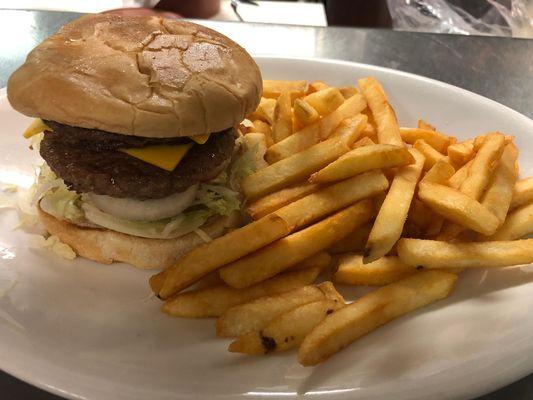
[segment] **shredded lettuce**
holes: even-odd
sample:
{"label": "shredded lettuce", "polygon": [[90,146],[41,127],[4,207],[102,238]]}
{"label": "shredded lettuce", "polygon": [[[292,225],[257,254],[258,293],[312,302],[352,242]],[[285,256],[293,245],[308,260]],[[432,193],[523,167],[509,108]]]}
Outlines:
{"label": "shredded lettuce", "polygon": [[237,191],[240,191],[242,181],[247,177],[258,170],[265,167],[266,165],[264,158],[267,148],[265,139],[263,134],[257,133],[253,133],[240,137],[236,141],[236,143],[239,148],[241,155],[234,160],[230,169],[229,178],[229,183],[231,188]]}
{"label": "shredded lettuce", "polygon": [[1,191],[5,193],[16,193],[18,190],[18,186],[14,184],[2,184]]}
{"label": "shredded lettuce", "polygon": [[202,184],[199,189],[196,200],[194,204],[206,206],[205,207],[212,211],[213,215],[217,214],[225,216],[229,215],[234,211],[240,209],[240,201],[238,193],[226,187],[220,185]]}
{"label": "shredded lettuce", "polygon": [[194,231],[204,242],[204,243],[208,243],[212,241],[214,239],[208,235],[205,231],[200,228],[199,228]]}
{"label": "shredded lettuce", "polygon": [[73,222],[78,222],[84,220],[84,214],[80,207],[80,196],[75,192],[68,189],[63,180],[57,177],[53,171],[45,164],[41,168],[35,186],[30,189],[31,193],[31,206],[34,208],[41,199],[40,204],[43,210],[48,213],[59,219],[66,220]]}
{"label": "shredded lettuce", "polygon": [[42,198],[40,205],[43,210],[48,213],[59,219],[65,219],[69,221],[75,222],[83,220],[84,216],[83,211],[79,208],[80,196],[76,193],[69,190],[64,186],[52,191]]}
{"label": "shredded lettuce", "polygon": [[238,193],[224,186],[228,184],[228,175],[223,173],[208,183],[200,185],[196,198],[192,206],[174,217],[156,221],[134,221],[120,218],[104,212],[89,202],[86,198],[71,190],[45,165],[42,169],[31,195],[33,204],[39,203],[43,210],[59,219],[83,225],[90,225],[103,227],[120,232],[142,237],[165,239],[175,238],[193,232],[206,223],[209,218],[218,215],[226,216],[239,209],[241,201]]}
{"label": "shredded lettuce", "polygon": [[76,254],[72,248],[68,245],[60,241],[58,237],[54,235],[49,236],[47,238],[41,235],[30,235],[28,239],[28,244],[30,248],[39,249],[47,249],[52,251],[59,256],[66,259],[71,260],[76,258]]}

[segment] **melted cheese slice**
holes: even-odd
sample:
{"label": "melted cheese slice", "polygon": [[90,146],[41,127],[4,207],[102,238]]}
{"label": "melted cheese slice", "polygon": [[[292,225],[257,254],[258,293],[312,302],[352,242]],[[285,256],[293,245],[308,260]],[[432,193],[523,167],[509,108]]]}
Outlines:
{"label": "melted cheese slice", "polygon": [[173,171],[175,168],[184,157],[193,145],[193,143],[188,144],[174,145],[156,145],[139,148],[133,148],[121,149],[119,150],[145,162],[168,171]]}
{"label": "melted cheese slice", "polygon": [[29,138],[46,130],[52,130],[39,118],[38,118],[33,120],[33,121],[24,132],[23,135],[24,138]]}
{"label": "melted cheese slice", "polygon": [[210,136],[210,134],[202,134],[204,135],[200,135],[190,136],[190,139],[201,145],[206,143],[208,140]]}

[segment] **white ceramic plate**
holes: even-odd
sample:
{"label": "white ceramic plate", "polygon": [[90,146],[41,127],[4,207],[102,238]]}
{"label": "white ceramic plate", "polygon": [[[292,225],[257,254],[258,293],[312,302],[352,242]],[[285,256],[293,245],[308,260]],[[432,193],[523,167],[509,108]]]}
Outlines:
{"label": "white ceramic plate", "polygon": [[[80,258],[70,263],[44,251],[27,250],[24,232],[11,230],[16,221],[14,212],[0,211],[0,278],[17,277],[17,284],[0,301],[0,310],[14,319],[19,327],[0,319],[0,368],[33,384],[65,397],[97,399],[167,399],[290,398],[304,394],[312,398],[345,399],[464,399],[494,390],[533,371],[533,295],[533,271],[532,266],[505,270],[471,271],[463,274],[454,293],[447,299],[389,324],[364,338],[316,368],[303,368],[297,364],[295,353],[259,358],[250,358],[228,353],[225,348],[229,342],[215,337],[213,320],[187,320],[168,317],[158,312],[159,302],[149,297],[148,274],[124,265],[103,266]],[[359,77],[373,75],[384,84],[402,125],[414,125],[421,116],[444,131],[464,138],[491,130],[499,130],[516,135],[523,175],[533,175],[532,139],[533,121],[497,103],[466,91],[421,77],[366,65],[322,60],[258,58],[264,78],[322,80],[335,85],[354,84]],[[0,101],[1,138],[0,181],[30,185],[33,166],[39,159],[29,151],[20,134],[30,121],[11,109],[3,92]]]}

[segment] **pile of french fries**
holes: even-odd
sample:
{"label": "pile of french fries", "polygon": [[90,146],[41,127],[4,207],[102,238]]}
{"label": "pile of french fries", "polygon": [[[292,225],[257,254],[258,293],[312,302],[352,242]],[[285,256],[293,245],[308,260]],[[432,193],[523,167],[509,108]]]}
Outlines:
{"label": "pile of french fries", "polygon": [[[370,77],[358,80],[358,87],[332,87],[323,82],[289,81],[264,81],[263,97],[258,107],[239,128],[241,133],[266,149],[265,166],[245,179],[242,185],[252,222],[198,247],[187,254],[173,267],[152,277],[149,284],[163,302],[162,311],[171,315],[190,318],[217,317],[216,329],[218,336],[235,338],[228,350],[255,356],[299,347],[298,361],[305,366],[316,365],[359,338],[391,320],[449,295],[461,271],[466,268],[503,267],[533,263],[533,239],[523,239],[533,232],[533,178],[518,180],[518,151],[511,136],[493,132],[460,142],[420,119],[417,127],[400,127],[382,86],[376,79]],[[349,303],[338,293],[332,282],[341,284],[383,286]]]}

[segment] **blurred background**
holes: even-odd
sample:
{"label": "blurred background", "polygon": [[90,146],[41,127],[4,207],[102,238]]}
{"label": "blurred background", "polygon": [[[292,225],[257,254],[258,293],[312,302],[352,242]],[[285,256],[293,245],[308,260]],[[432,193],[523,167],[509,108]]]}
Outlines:
{"label": "blurred background", "polygon": [[527,38],[533,38],[533,0],[312,0],[302,1],[230,0],[0,0],[0,9],[15,9],[69,11],[85,13],[112,12],[134,14],[144,14],[161,13],[168,17],[179,17],[204,19],[316,26],[344,26],[389,28],[398,30],[473,35],[509,36]]}

